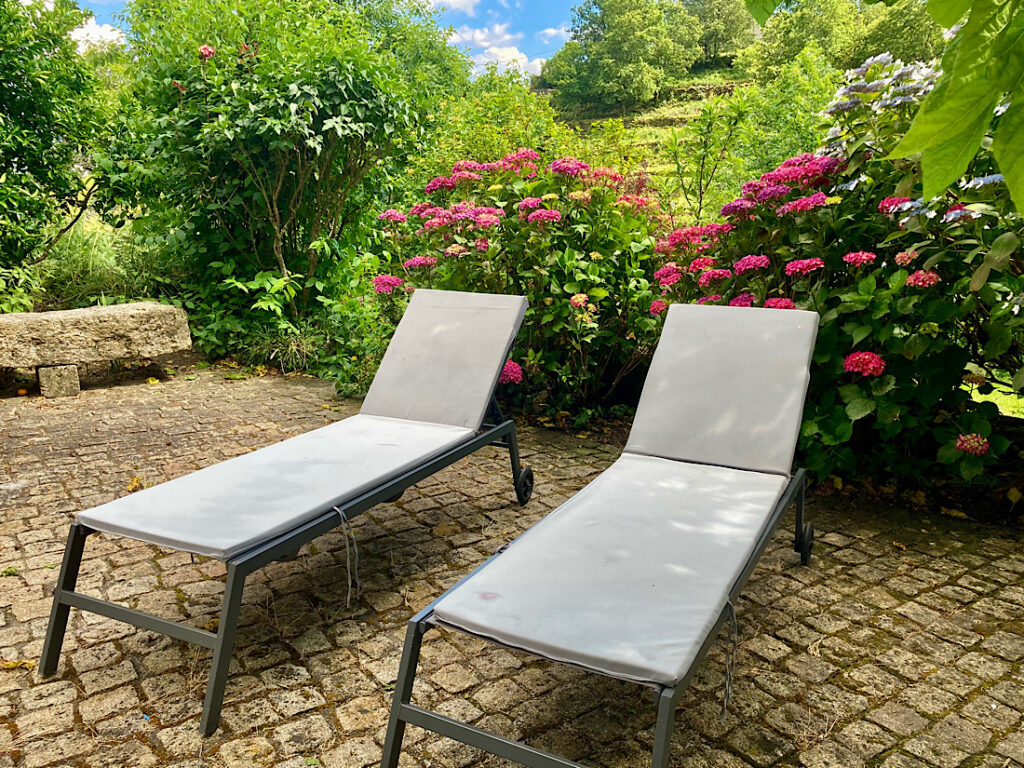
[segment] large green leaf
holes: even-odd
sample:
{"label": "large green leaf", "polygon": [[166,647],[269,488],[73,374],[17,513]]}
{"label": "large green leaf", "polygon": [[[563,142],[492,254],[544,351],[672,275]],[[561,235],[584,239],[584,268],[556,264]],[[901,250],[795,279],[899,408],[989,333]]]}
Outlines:
{"label": "large green leaf", "polygon": [[748,10],[758,23],[763,25],[775,10],[781,3],[781,0],[745,0],[746,5]]}
{"label": "large green leaf", "polygon": [[1000,169],[1004,176],[1012,198],[1018,210],[1024,210],[1024,136],[1024,94],[1020,94],[1014,101],[1000,119],[993,141],[992,150]]}
{"label": "large green leaf", "polygon": [[935,20],[944,27],[953,27],[966,13],[970,9],[972,0],[928,0],[927,10]]}
{"label": "large green leaf", "polygon": [[992,113],[996,105],[994,93],[987,103],[977,112],[963,130],[952,137],[924,148],[921,155],[923,195],[926,199],[938,196],[951,184],[961,177],[976,154],[989,125]]}

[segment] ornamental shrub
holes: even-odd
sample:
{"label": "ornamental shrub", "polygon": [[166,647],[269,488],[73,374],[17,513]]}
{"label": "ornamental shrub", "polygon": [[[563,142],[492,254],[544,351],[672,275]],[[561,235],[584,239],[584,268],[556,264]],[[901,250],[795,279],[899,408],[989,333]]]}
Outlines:
{"label": "ornamental shrub", "polygon": [[567,156],[543,165],[536,150],[520,149],[495,162],[457,161],[449,175],[438,177],[426,184],[426,198],[406,212],[390,209],[379,214],[386,247],[380,257],[386,271],[374,281],[374,290],[385,305],[403,300],[405,289],[420,286],[459,290],[522,294],[530,304],[515,356],[523,371],[515,390],[539,412],[564,413],[571,410],[578,424],[586,420],[594,408],[635,400],[635,374],[648,361],[659,323],[650,312],[656,233],[664,224],[642,176],[627,176]]}
{"label": "ornamental shrub", "polygon": [[862,473],[923,476],[946,464],[971,480],[1008,450],[1009,440],[993,432],[996,407],[972,398],[972,388],[986,394],[996,385],[1024,386],[1024,339],[1021,332],[1024,283],[1019,263],[1010,257],[1019,249],[1020,215],[1014,210],[988,150],[981,150],[958,185],[933,200],[916,197],[921,181],[918,163],[885,159],[908,126],[919,101],[938,75],[924,64],[906,66],[883,55],[848,73],[847,82],[827,111],[836,122],[821,153],[799,155],[742,186],[741,196],[721,209],[726,223],[674,230],[658,242],[662,295],[650,311],[657,317],[673,301],[816,310],[822,316],[801,443],[808,467],[820,475]]}

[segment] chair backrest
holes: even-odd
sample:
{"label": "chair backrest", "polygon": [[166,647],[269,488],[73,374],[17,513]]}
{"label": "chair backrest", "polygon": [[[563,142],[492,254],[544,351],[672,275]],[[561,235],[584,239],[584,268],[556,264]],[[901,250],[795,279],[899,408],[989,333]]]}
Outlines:
{"label": "chair backrest", "polygon": [[452,425],[478,429],[482,424],[489,401],[523,319],[527,305],[526,299],[519,296],[418,289],[413,294],[404,315],[399,323],[362,405],[361,412],[365,414]]}
{"label": "chair backrest", "polygon": [[801,422],[818,322],[818,313],[805,311],[678,304],[669,308],[661,337],[648,374],[625,450],[632,453],[786,475],[790,473]]}

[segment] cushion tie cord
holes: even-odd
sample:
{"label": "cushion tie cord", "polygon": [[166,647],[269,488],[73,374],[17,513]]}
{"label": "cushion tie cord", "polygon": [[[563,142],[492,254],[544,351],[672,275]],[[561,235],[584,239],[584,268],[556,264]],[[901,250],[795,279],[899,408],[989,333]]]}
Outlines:
{"label": "cushion tie cord", "polygon": [[348,589],[346,597],[346,608],[351,607],[351,600],[354,583],[357,596],[360,588],[359,575],[359,555],[358,544],[351,523],[346,514],[339,506],[332,507],[341,520],[345,544],[347,580]]}
{"label": "cushion tie cord", "polygon": [[730,622],[729,641],[726,651],[726,675],[723,701],[719,720],[724,723],[731,698],[732,692],[736,655],[738,644],[738,620],[734,604],[731,600],[726,603]]}

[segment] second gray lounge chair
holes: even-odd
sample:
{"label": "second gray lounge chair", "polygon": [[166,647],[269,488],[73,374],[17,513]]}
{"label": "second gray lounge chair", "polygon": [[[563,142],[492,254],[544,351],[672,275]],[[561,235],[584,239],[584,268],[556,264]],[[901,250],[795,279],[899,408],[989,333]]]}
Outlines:
{"label": "second gray lounge chair", "polygon": [[[532,470],[521,467],[513,421],[503,419],[492,398],[495,386],[526,311],[523,297],[425,290],[416,290],[397,328],[358,415],[79,513],[71,528],[56,589],[40,667],[43,676],[55,673],[71,607],[96,613],[214,650],[201,723],[202,734],[208,735],[217,729],[246,575],[272,562],[289,556],[305,544],[377,504],[396,500],[406,488],[488,444],[509,449],[517,499],[524,505],[532,493]],[[226,562],[226,586],[216,633],[160,618],[74,591],[87,536],[98,531],[215,558]]]}
{"label": "second gray lounge chair", "polygon": [[580,768],[579,764],[424,709],[410,702],[423,633],[435,626],[461,631],[559,662],[655,688],[659,702],[652,761],[653,768],[666,768],[677,703],[726,620],[736,620],[733,604],[764,551],[786,507],[797,502],[794,544],[805,565],[809,560],[814,530],[803,522],[804,472],[791,474],[818,320],[817,313],[785,310],[675,305],[669,311],[622,457],[593,482],[409,621],[381,768],[397,767],[406,724],[413,724],[533,768]]}

